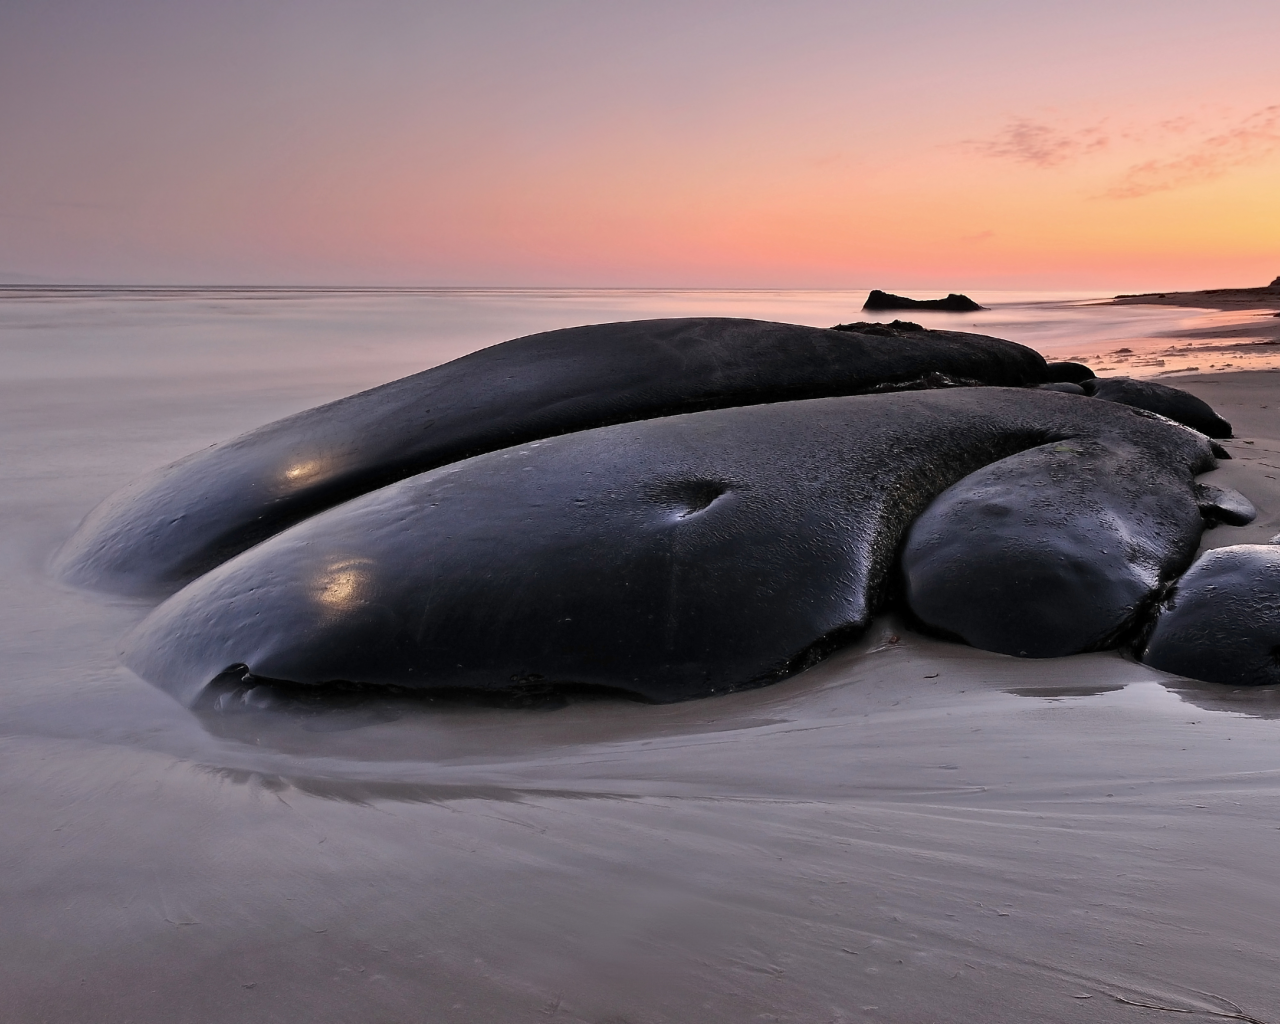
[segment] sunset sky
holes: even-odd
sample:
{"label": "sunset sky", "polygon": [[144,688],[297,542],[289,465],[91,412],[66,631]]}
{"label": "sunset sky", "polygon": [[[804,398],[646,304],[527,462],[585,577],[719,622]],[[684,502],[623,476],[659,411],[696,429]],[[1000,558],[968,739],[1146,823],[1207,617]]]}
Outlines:
{"label": "sunset sky", "polygon": [[1264,284],[1280,272],[1280,4],[1273,0],[842,2],[643,2],[229,0],[8,0],[0,5],[0,279],[140,283],[822,287],[1112,289]]}

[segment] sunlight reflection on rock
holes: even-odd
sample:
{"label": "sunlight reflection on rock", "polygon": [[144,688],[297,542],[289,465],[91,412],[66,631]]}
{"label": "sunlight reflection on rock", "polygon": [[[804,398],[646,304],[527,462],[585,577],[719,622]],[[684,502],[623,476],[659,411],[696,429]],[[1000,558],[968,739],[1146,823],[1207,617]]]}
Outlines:
{"label": "sunlight reflection on rock", "polygon": [[337,611],[345,611],[363,604],[367,600],[371,586],[370,568],[372,564],[369,559],[348,559],[329,564],[318,578],[316,586],[316,601],[324,607]]}

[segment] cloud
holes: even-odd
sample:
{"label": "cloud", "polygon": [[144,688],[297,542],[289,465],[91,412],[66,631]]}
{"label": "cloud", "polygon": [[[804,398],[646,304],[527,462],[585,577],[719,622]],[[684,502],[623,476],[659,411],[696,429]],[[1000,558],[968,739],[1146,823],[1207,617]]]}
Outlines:
{"label": "cloud", "polygon": [[964,148],[987,157],[1012,160],[1042,168],[1049,168],[1109,146],[1109,139],[1098,126],[1068,131],[1026,119],[1017,119],[989,140],[967,140],[960,145]]}
{"label": "cloud", "polygon": [[1207,126],[1201,118],[1183,115],[1147,124],[1121,124],[1105,134],[1101,124],[1080,128],[1064,128],[1025,118],[1015,119],[991,138],[962,141],[958,147],[988,158],[1009,160],[1044,170],[1097,154],[1108,147],[1121,152],[1127,148],[1165,153],[1133,164],[1094,198],[1126,200],[1199,184],[1221,178],[1237,167],[1258,163],[1280,150],[1280,103],[1259,109],[1225,128],[1220,122]]}
{"label": "cloud", "polygon": [[1103,193],[1106,198],[1130,199],[1202,183],[1222,177],[1234,168],[1263,161],[1280,147],[1280,105],[1272,105],[1255,112],[1230,129],[1204,138],[1173,157],[1148,160],[1131,166],[1117,183]]}

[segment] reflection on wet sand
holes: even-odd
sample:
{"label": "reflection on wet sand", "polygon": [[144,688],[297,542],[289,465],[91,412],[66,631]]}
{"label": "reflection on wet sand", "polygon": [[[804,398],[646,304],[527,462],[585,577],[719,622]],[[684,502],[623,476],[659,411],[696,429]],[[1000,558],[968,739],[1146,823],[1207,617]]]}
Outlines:
{"label": "reflection on wet sand", "polygon": [[1121,684],[1107,684],[1089,685],[1051,685],[1014,687],[1006,691],[1015,696],[1040,698],[1047,700],[1056,700],[1095,696],[1124,689]]}
{"label": "reflection on wet sand", "polygon": [[1280,719],[1280,687],[1271,686],[1242,688],[1190,680],[1179,680],[1166,684],[1171,691],[1188,703],[1207,711],[1234,714],[1263,719]]}
{"label": "reflection on wet sand", "polygon": [[1227,370],[1267,370],[1280,368],[1280,322],[1271,313],[1236,312],[1204,312],[1187,316],[1183,324],[1146,335],[1125,338],[1123,344],[1112,347],[1083,348],[1066,358],[1087,364],[1100,374],[1156,377]]}

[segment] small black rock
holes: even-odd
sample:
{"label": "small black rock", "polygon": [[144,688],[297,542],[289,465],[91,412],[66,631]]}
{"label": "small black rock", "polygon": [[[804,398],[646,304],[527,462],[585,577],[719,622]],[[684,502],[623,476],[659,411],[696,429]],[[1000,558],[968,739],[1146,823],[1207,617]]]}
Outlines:
{"label": "small black rock", "polygon": [[1050,382],[1061,382],[1075,384],[1080,384],[1095,377],[1094,371],[1087,366],[1077,362],[1060,361],[1047,363],[1048,377]]}

